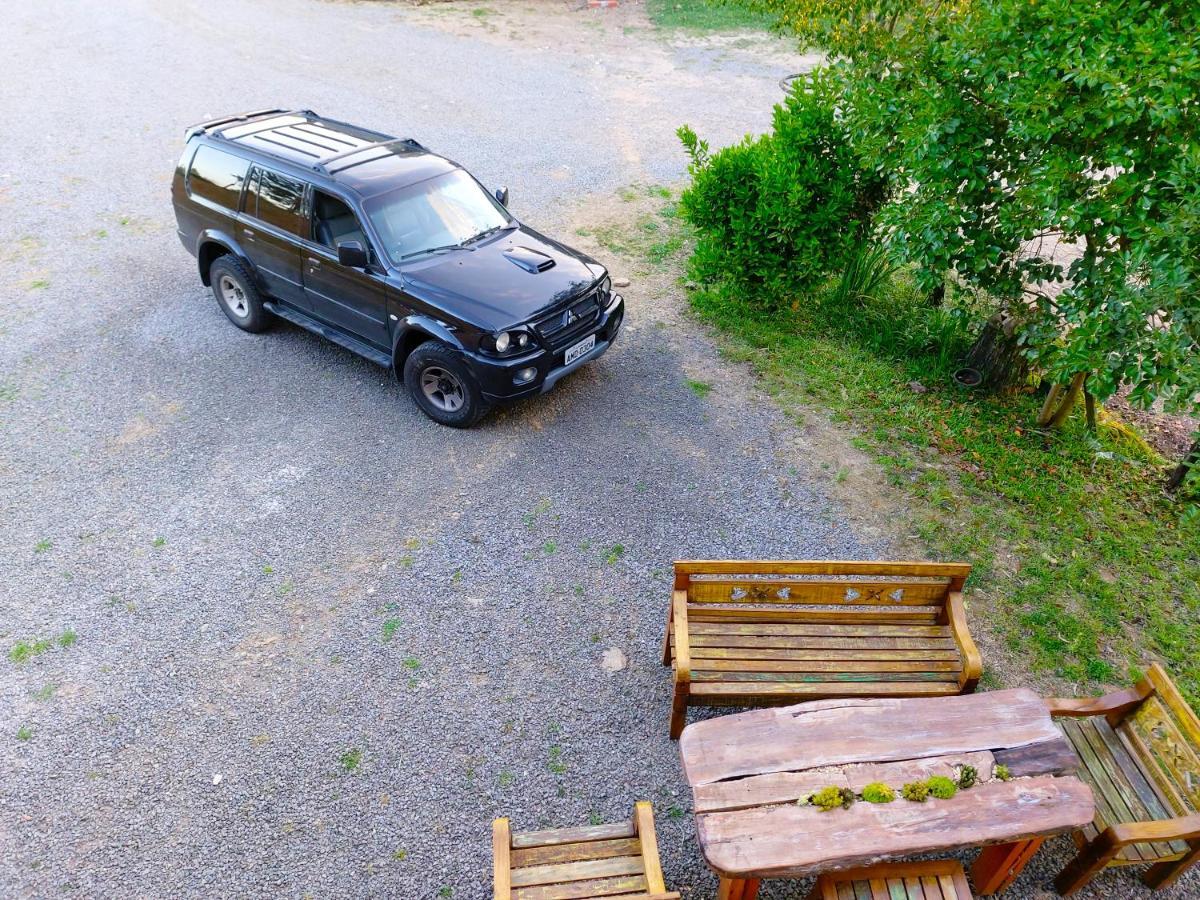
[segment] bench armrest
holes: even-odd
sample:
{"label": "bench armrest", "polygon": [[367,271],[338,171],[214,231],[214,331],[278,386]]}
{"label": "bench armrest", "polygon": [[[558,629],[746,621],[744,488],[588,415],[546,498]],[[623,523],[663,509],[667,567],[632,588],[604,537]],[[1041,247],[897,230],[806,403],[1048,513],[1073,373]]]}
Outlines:
{"label": "bench armrest", "polygon": [[1192,841],[1200,839],[1200,813],[1163,820],[1146,822],[1124,823],[1111,826],[1097,839],[1103,838],[1107,844],[1122,847],[1132,843],[1183,841]]}
{"label": "bench armrest", "polygon": [[1154,691],[1145,682],[1141,682],[1136,686],[1099,697],[1085,698],[1047,698],[1043,701],[1052,717],[1085,717],[1105,715],[1112,725],[1118,722],[1128,712],[1140,705]]}
{"label": "bench armrest", "polygon": [[690,683],[690,644],[688,632],[687,605],[687,590],[674,590],[672,596],[672,608],[670,620],[670,625],[674,639],[674,674],[676,683]]}
{"label": "bench armrest", "polygon": [[963,668],[959,678],[959,686],[962,693],[972,693],[982,673],[982,658],[968,630],[962,591],[950,591],[947,597],[945,607],[945,617],[963,659]]}

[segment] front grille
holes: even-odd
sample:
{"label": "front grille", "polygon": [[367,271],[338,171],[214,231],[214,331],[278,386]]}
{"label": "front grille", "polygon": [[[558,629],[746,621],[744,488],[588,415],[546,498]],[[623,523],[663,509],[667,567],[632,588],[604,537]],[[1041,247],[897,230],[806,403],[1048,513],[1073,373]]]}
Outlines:
{"label": "front grille", "polygon": [[538,334],[549,347],[556,352],[565,349],[590,332],[595,326],[600,317],[601,311],[597,292],[593,291],[582,299],[574,301],[568,306],[538,320],[533,325]]}

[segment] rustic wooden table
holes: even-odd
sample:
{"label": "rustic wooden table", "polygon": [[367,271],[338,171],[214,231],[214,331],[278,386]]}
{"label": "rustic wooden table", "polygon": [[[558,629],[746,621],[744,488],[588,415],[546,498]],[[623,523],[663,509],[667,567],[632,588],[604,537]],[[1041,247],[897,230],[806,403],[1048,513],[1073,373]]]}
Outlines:
{"label": "rustic wooden table", "polygon": [[[971,871],[977,894],[989,894],[1007,888],[1046,836],[1083,827],[1092,821],[1095,809],[1090,789],[1074,775],[1079,762],[1070,744],[1052,722],[1043,700],[1029,690],[1007,690],[941,698],[829,700],[748,712],[695,723],[684,730],[679,744],[685,773],[693,792],[698,839],[706,862],[722,879],[718,900],[754,900],[760,879],[799,877],[913,855],[987,845]],[[859,792],[872,781],[896,787],[934,775],[955,776],[962,765],[976,767],[979,783],[947,800],[875,804],[862,801],[826,812],[798,802],[832,784]],[[1012,778],[999,780],[994,767],[1006,765]]]}

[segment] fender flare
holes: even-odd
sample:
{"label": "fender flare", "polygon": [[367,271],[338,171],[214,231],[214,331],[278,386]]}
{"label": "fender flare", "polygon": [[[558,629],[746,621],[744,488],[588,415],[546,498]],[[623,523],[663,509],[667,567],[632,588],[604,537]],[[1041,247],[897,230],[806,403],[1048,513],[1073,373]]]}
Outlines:
{"label": "fender flare", "polygon": [[397,324],[393,338],[392,367],[397,376],[403,379],[403,367],[405,359],[416,345],[429,339],[437,340],[461,351],[465,351],[462,341],[443,323],[426,315],[414,314],[405,317]]}
{"label": "fender flare", "polygon": [[225,252],[233,255],[257,278],[256,269],[243,249],[230,232],[219,228],[208,228],[201,231],[196,240],[195,253],[202,283],[206,286],[210,286],[209,268],[211,264],[212,255],[205,252],[206,245],[214,244],[223,248]]}

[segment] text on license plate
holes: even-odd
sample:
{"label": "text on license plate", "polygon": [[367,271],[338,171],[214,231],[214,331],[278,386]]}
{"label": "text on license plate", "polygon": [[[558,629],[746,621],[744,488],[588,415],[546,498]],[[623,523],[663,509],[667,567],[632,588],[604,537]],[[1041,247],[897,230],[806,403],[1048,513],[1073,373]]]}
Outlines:
{"label": "text on license plate", "polygon": [[564,355],[564,365],[568,365],[583,356],[594,348],[596,339],[596,335],[591,335],[568,349],[566,351]]}

